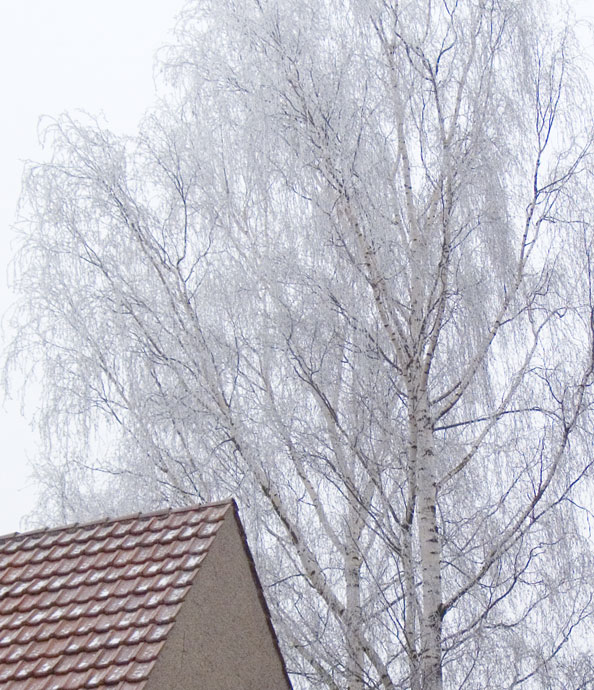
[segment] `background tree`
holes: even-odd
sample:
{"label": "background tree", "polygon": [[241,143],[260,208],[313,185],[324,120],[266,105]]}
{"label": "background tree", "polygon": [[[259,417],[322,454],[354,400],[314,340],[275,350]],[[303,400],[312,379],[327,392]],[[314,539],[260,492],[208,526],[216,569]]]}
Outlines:
{"label": "background tree", "polygon": [[296,688],[582,688],[594,681],[594,667],[586,640],[593,610],[591,554],[583,480],[591,475],[593,342],[590,101],[570,31],[549,3],[546,21],[540,4],[524,0],[392,0],[202,0],[188,5],[178,24],[178,44],[163,52],[163,100],[145,119],[135,139],[118,139],[97,122],[61,117],[45,129],[52,160],[27,170],[22,210],[22,246],[16,265],[21,331],[12,356],[33,364],[45,391],[39,419],[47,445],[37,467],[49,501],[62,518],[237,495]]}

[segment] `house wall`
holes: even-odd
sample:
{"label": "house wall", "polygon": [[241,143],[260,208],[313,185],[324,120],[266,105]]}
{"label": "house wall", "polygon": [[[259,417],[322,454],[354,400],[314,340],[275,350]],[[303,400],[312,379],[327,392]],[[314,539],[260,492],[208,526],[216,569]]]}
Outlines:
{"label": "house wall", "polygon": [[290,685],[265,613],[240,528],[231,509],[219,529],[211,547],[178,614],[174,625],[149,677],[145,690],[289,690]]}

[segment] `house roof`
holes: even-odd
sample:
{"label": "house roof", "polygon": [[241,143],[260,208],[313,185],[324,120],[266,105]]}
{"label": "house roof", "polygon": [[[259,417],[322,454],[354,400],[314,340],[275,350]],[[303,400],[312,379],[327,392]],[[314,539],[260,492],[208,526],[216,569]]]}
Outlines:
{"label": "house roof", "polygon": [[135,690],[143,688],[160,651],[166,641],[185,596],[227,513],[234,510],[233,500],[193,507],[67,527],[0,537],[0,686],[9,685],[12,690],[70,690],[101,687]]}

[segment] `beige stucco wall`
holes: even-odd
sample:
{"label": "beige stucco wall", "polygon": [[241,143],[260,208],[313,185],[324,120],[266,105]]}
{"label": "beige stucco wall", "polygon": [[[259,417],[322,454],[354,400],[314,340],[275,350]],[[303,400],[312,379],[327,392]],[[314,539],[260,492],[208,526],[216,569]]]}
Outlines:
{"label": "beige stucco wall", "polygon": [[145,690],[290,690],[290,686],[270,631],[268,620],[262,607],[238,525],[231,508],[224,520],[184,602],[166,642],[150,675]]}

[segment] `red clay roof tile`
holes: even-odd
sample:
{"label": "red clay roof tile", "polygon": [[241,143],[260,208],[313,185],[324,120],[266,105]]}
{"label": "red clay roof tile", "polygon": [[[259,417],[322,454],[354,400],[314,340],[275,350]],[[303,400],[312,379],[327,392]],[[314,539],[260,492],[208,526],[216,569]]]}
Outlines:
{"label": "red clay roof tile", "polygon": [[0,684],[19,690],[76,690],[84,688],[110,687],[119,690],[141,690],[145,683],[172,626],[179,608],[220,525],[232,504],[227,502],[56,529],[0,537]]}

